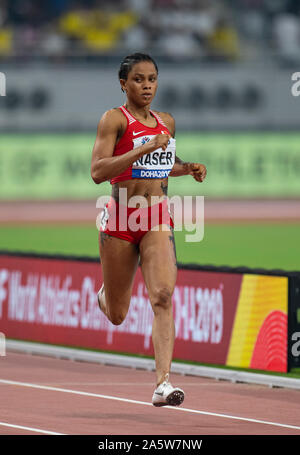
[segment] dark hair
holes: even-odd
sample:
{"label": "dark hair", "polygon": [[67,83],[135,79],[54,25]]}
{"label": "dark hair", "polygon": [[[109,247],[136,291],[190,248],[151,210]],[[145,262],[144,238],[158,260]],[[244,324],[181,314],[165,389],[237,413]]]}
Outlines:
{"label": "dark hair", "polygon": [[134,65],[141,62],[145,61],[152,62],[156,69],[156,70],[158,74],[158,68],[156,63],[153,59],[152,57],[147,54],[139,53],[135,53],[125,57],[121,63],[118,75],[119,75],[119,79],[123,79],[127,81],[128,75]]}

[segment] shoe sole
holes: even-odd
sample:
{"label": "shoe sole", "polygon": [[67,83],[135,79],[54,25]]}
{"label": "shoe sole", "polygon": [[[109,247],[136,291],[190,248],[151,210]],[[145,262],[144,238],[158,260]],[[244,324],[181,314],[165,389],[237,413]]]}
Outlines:
{"label": "shoe sole", "polygon": [[177,406],[181,405],[184,400],[184,392],[179,390],[176,390],[171,393],[170,393],[166,399],[166,402],[162,402],[154,403],[152,404],[156,407],[160,407],[169,405],[170,406]]}

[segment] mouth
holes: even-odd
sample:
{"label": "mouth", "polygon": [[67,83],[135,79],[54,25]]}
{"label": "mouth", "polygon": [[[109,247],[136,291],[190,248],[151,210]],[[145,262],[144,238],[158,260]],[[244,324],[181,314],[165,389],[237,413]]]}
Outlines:
{"label": "mouth", "polygon": [[147,99],[152,97],[152,94],[150,93],[142,93],[142,97],[147,98]]}

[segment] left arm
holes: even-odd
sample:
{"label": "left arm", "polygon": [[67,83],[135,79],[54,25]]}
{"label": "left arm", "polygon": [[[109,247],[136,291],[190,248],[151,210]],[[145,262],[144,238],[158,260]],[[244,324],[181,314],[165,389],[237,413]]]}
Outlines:
{"label": "left arm", "polygon": [[169,175],[171,177],[176,177],[190,174],[190,166],[192,163],[187,162],[183,162],[176,154],[175,159],[175,163]]}
{"label": "left arm", "polygon": [[176,177],[186,175],[192,175],[195,180],[202,183],[206,176],[207,172],[205,165],[199,163],[183,162],[180,158],[176,156],[175,159],[175,163],[169,175],[169,176],[174,177]]}
{"label": "left arm", "polygon": [[[181,160],[177,155],[175,158],[175,163],[168,177],[175,177],[187,175],[192,175],[195,180],[202,183],[206,176],[207,171],[205,165],[198,163],[185,162]],[[173,138],[175,137],[175,121],[172,115],[168,113],[160,113],[163,120],[166,124]]]}

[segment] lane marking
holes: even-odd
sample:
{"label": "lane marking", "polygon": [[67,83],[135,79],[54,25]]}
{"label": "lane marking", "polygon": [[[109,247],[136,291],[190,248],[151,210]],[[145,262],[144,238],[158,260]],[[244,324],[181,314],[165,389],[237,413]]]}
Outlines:
{"label": "lane marking", "polygon": [[66,435],[62,433],[60,433],[54,432],[46,430],[36,429],[38,428],[33,428],[25,426],[16,425],[14,424],[10,424],[6,422],[0,422],[0,426],[11,427],[11,428],[20,429],[28,431],[36,432],[44,434],[53,435]]}
{"label": "lane marking", "polygon": [[[117,387],[124,386],[132,386],[136,387],[153,386],[153,382],[116,382],[111,383],[109,382],[78,382],[68,381],[64,382],[58,381],[48,381],[44,383],[48,386],[81,386],[85,387],[90,386],[110,386],[108,387],[117,386]],[[224,384],[212,384],[210,381],[205,383],[184,383],[184,387],[187,386],[191,387],[192,386],[198,387],[205,386],[209,386],[226,385]],[[230,382],[228,385],[232,385]],[[39,384],[42,385],[42,383]],[[1,382],[0,385],[1,387]]]}
{"label": "lane marking", "polygon": [[[136,404],[153,407],[152,403],[129,399],[87,392],[60,388],[40,385],[9,380],[0,379],[0,383],[5,384],[44,390],[59,392],[91,397],[98,398],[122,402]],[[300,426],[285,424],[257,419],[243,417],[205,411],[196,410],[192,409],[179,407],[165,406],[164,409],[171,409],[175,411],[191,413],[223,418],[267,425],[292,429],[300,430]]]}

